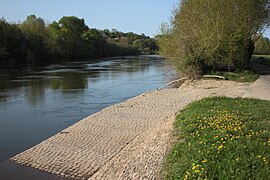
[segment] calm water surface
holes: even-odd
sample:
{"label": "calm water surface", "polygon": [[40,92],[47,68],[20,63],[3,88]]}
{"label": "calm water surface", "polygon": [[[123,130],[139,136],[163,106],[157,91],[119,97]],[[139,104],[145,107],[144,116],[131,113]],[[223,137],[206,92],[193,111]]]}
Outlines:
{"label": "calm water surface", "polygon": [[153,90],[163,85],[175,76],[174,71],[167,67],[163,59],[156,57],[152,57],[138,56],[140,57],[117,58],[97,61],[71,62],[63,64],[58,64],[42,67],[25,67],[0,70],[0,161],[7,159],[16,154],[28,148],[57,133],[63,129],[96,112],[108,106],[125,100],[140,94],[145,91]]}

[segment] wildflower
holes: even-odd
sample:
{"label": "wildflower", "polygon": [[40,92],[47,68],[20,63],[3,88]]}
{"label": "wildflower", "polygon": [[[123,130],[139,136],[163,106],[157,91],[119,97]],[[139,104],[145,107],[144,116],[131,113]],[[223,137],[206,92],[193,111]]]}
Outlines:
{"label": "wildflower", "polygon": [[185,173],[184,180],[187,180],[189,175],[190,175],[189,171],[186,171]]}
{"label": "wildflower", "polygon": [[225,146],[221,145],[219,147],[218,145],[218,150],[220,150]]}
{"label": "wildflower", "polygon": [[206,163],[208,161],[205,159],[201,161],[203,162],[201,163]]}
{"label": "wildflower", "polygon": [[263,156],[259,155],[258,154],[258,158],[261,158]]}
{"label": "wildflower", "polygon": [[200,169],[203,171],[205,171],[205,169],[203,168]]}

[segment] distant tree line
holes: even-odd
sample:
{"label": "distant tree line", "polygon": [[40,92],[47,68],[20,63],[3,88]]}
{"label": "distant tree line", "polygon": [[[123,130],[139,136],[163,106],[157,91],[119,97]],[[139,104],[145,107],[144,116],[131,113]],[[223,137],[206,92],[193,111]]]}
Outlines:
{"label": "distant tree line", "polygon": [[265,55],[269,55],[270,53],[270,42],[269,38],[265,37],[261,34],[258,34],[255,42],[255,47],[254,54]]}
{"label": "distant tree line", "polygon": [[94,28],[90,28],[86,25],[84,20],[74,16],[64,16],[57,22],[55,21],[49,24],[45,23],[44,19],[36,17],[35,15],[30,15],[23,23],[19,24],[8,23],[5,19],[0,19],[0,63],[38,63],[49,62],[59,60],[73,60],[85,58],[92,58],[129,55],[146,54],[152,54],[157,52],[158,48],[155,40],[143,34],[140,35],[132,32],[125,33],[112,29],[111,31],[107,29],[103,30],[99,30]]}
{"label": "distant tree line", "polygon": [[161,29],[163,33],[159,41],[161,54],[174,62],[179,71],[188,76],[197,76],[220,65],[233,65],[238,69],[244,69],[249,65],[254,49],[254,43],[258,32],[260,32],[269,25],[270,17],[270,5],[269,0],[202,0],[181,0],[179,4],[179,8],[174,12],[173,16],[172,23],[168,25],[163,25]]}

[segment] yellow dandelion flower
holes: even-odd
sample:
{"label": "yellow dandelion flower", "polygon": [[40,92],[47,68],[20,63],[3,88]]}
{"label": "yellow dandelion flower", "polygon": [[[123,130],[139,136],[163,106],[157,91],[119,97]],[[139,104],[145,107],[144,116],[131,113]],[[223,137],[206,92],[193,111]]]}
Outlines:
{"label": "yellow dandelion flower", "polygon": [[222,149],[222,148],[225,146],[222,145],[218,146],[218,150]]}
{"label": "yellow dandelion flower", "polygon": [[203,171],[205,171],[205,169],[203,168],[200,169]]}
{"label": "yellow dandelion flower", "polygon": [[205,159],[201,161],[203,162],[201,163],[206,163],[208,161]]}
{"label": "yellow dandelion flower", "polygon": [[198,170],[195,170],[195,173],[199,173],[200,172],[199,168]]}

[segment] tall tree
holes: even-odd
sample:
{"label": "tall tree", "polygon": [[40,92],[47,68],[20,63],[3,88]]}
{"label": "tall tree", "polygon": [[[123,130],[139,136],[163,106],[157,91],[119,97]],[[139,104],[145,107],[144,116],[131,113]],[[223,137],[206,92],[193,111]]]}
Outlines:
{"label": "tall tree", "polygon": [[15,62],[24,62],[26,59],[27,53],[27,49],[25,43],[25,38],[22,32],[16,24],[11,24],[7,23],[5,19],[0,19],[0,62],[4,62],[5,63],[10,61]]}
{"label": "tall tree", "polygon": [[255,34],[263,29],[268,24],[269,18],[269,5],[268,0],[228,0],[224,1],[218,0],[183,0],[180,2],[179,9],[175,13],[170,29],[165,29],[165,33],[160,40],[161,53],[170,59],[173,60],[180,71],[190,75],[195,75],[202,72],[206,66],[212,66],[218,63],[226,64],[235,63],[240,69],[247,65],[253,51],[253,46]]}
{"label": "tall tree", "polygon": [[262,34],[259,34],[258,33],[257,38],[255,42],[255,49],[254,53],[256,54],[267,55],[265,54],[270,54],[270,41],[267,37],[263,37],[263,35]]}
{"label": "tall tree", "polygon": [[57,24],[57,22],[53,22],[49,27],[49,29],[50,35],[53,41],[53,44],[57,47],[58,51],[59,54],[66,58],[80,58],[84,57],[85,54],[86,44],[83,38],[82,37],[83,33],[87,31],[89,29],[86,25],[84,21],[84,19],[80,19],[76,17],[72,16],[67,16],[61,18]]}
{"label": "tall tree", "polygon": [[20,27],[23,32],[25,36],[28,50],[28,61],[44,61],[48,55],[48,35],[44,20],[42,18],[38,18],[34,15],[28,15],[26,19],[20,26]]}
{"label": "tall tree", "polygon": [[21,30],[29,34],[34,34],[44,38],[47,38],[47,32],[45,24],[44,19],[40,18],[40,17],[38,18],[34,15],[28,15],[26,19],[20,26]]}
{"label": "tall tree", "polygon": [[102,35],[99,30],[95,29],[90,29],[87,31],[82,35],[83,39],[85,39],[88,45],[87,52],[89,52],[91,57],[101,57],[105,55],[105,49],[103,49],[107,46],[107,42],[105,37],[103,36]]}

